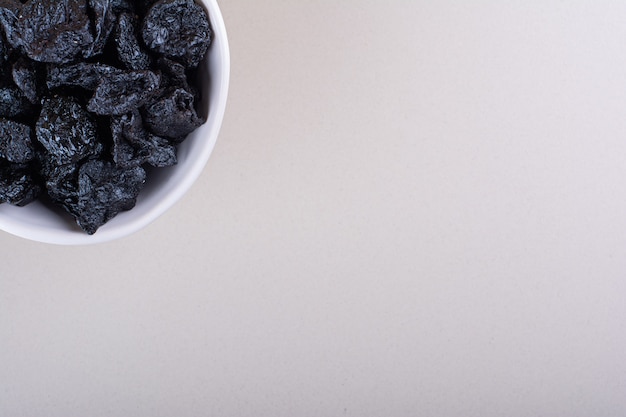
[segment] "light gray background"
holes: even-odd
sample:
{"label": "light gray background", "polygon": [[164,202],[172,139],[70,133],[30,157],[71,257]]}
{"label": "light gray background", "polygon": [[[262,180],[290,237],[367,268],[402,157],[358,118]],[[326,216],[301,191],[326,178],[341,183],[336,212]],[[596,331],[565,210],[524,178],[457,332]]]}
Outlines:
{"label": "light gray background", "polygon": [[169,416],[480,416],[626,416],[626,2],[613,1],[528,1],[228,0],[221,3],[229,34],[232,54],[232,85],[226,117],[216,149],[200,179],[180,203],[148,228],[126,239],[92,247],[54,247],[0,234],[0,416]]}

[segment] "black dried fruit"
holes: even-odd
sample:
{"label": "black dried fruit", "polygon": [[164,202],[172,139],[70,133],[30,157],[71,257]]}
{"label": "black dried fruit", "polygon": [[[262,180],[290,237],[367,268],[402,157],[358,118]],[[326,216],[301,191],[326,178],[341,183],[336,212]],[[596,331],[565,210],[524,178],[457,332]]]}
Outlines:
{"label": "black dried fruit", "polygon": [[177,163],[176,147],[170,143],[167,139],[153,135],[149,135],[149,141],[143,146],[148,149],[148,155],[146,162],[150,165],[158,168],[171,166]]}
{"label": "black dried fruit", "polygon": [[145,139],[147,134],[143,128],[140,117],[134,113],[130,113],[125,115],[111,117],[111,132],[113,144],[111,149],[113,160],[118,166],[125,168],[142,165],[145,162],[148,155],[137,147],[133,146],[133,142],[141,141]]}
{"label": "black dried fruit", "polygon": [[111,125],[114,136],[118,134],[131,143],[137,144],[146,140],[146,138],[149,133],[145,130],[141,116],[137,110],[136,110],[123,115],[111,117]]}
{"label": "black dried fruit", "polygon": [[145,170],[140,167],[125,169],[120,168],[109,162],[96,160],[88,162],[80,167],[78,179],[78,201],[72,213],[80,227],[89,234],[95,233],[98,228],[120,212],[128,210],[134,207],[137,197],[145,182],[146,176]]}
{"label": "black dried fruit", "polygon": [[204,122],[197,114],[194,104],[194,98],[191,93],[183,89],[177,88],[169,91],[164,95],[149,105],[145,106],[143,113],[144,121],[148,129],[158,136],[162,136],[178,142],[182,141],[186,136],[198,127]]}
{"label": "black dried fruit", "polygon": [[116,122],[112,120],[113,141],[113,145],[111,149],[113,160],[116,165],[122,168],[127,168],[144,165],[143,164],[146,160],[146,155],[142,154],[140,150],[131,145],[124,137],[123,135],[115,131],[120,128],[116,126]]}
{"label": "black dried fruit", "polygon": [[146,166],[165,167],[177,164],[176,145],[204,121],[195,111],[198,100],[197,67],[206,54],[212,35],[206,10],[194,0],[0,0],[0,202],[23,206],[45,192],[45,200],[66,210],[84,231],[91,234],[118,213],[132,208],[146,180]]}
{"label": "black dried fruit", "polygon": [[89,111],[99,115],[120,115],[138,108],[148,101],[154,94],[160,86],[160,77],[155,73],[151,71],[132,71],[116,75],[108,75],[103,77],[96,90],[87,107]]}
{"label": "black dried fruit", "polygon": [[17,0],[0,0],[0,22],[3,22],[7,18],[14,18],[18,15],[23,3]]}
{"label": "black dried fruit", "polygon": [[103,77],[107,77],[117,75],[121,75],[123,71],[109,65],[94,63],[81,62],[76,64],[59,66],[57,65],[49,65],[47,75],[47,79],[46,83],[48,88],[52,90],[61,87],[75,86],[94,91],[97,88]]}
{"label": "black dried fruit", "polygon": [[42,62],[65,63],[75,60],[91,47],[94,40],[90,30],[90,21],[88,17],[86,0],[31,0],[20,7],[17,13],[11,12],[4,9],[0,15],[0,21],[3,25],[7,40],[13,47],[21,50],[31,59]]}
{"label": "black dried fruit", "polygon": [[0,119],[0,156],[10,162],[17,163],[25,163],[31,161],[35,156],[33,144],[31,137],[32,132],[30,127],[26,125],[10,120]]}
{"label": "black dried fruit", "polygon": [[5,117],[12,118],[29,114],[32,110],[33,106],[18,88],[14,86],[10,86],[6,87],[0,88],[0,117]]}
{"label": "black dried fruit", "polygon": [[119,15],[117,25],[115,36],[115,40],[118,58],[125,66],[128,70],[146,70],[152,68],[152,60],[150,56],[139,43],[136,32],[138,17],[129,13],[123,13]]}
{"label": "black dried fruit", "polygon": [[129,167],[142,165],[147,163],[155,167],[164,167],[173,165],[177,163],[176,152],[176,148],[167,140],[152,134],[145,130],[143,126],[141,117],[138,112],[133,112],[122,116],[115,116],[111,118],[111,129],[113,141],[112,153],[114,162],[121,167]]}
{"label": "black dried fruit", "polygon": [[59,165],[77,162],[88,157],[97,156],[102,150],[102,145],[98,140],[96,132],[96,123],[90,114],[72,98],[64,97],[54,97],[43,100],[41,113],[36,125],[36,137],[48,152],[49,156]]}
{"label": "black dried fruit", "polygon": [[106,43],[114,27],[116,18],[113,4],[111,0],[88,0],[89,8],[94,18],[93,25],[94,27],[93,42],[89,48],[82,54],[86,57],[90,57],[102,53]]}
{"label": "black dried fruit", "polygon": [[24,57],[20,57],[13,65],[12,70],[12,77],[15,84],[21,91],[24,96],[33,104],[39,103],[42,92],[40,77],[38,70],[34,62]]}
{"label": "black dried fruit", "polygon": [[164,76],[162,82],[162,87],[181,88],[192,93],[196,98],[196,93],[188,81],[186,68],[181,64],[175,61],[165,57],[161,57],[156,61]]}
{"label": "black dried fruit", "polygon": [[205,55],[211,42],[211,31],[208,16],[205,10],[193,0],[161,0],[152,5],[144,18],[142,34],[144,42],[148,48],[158,53],[180,61],[190,68],[196,67]]}
{"label": "black dried fruit", "polygon": [[53,202],[62,207],[67,211],[71,211],[76,207],[78,200],[78,176],[79,164],[73,164],[57,165],[43,160],[40,175],[44,178],[46,192]]}
{"label": "black dried fruit", "polygon": [[6,162],[0,162],[0,203],[6,203],[18,206],[23,206],[31,202],[39,196],[41,188],[34,177],[30,169],[24,165],[11,164]]}

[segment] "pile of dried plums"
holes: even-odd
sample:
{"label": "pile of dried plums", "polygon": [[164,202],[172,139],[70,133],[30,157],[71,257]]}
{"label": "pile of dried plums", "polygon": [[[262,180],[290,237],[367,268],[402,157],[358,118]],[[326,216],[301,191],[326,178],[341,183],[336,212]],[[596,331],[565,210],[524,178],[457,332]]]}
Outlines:
{"label": "pile of dried plums", "polygon": [[176,145],[205,121],[196,111],[200,91],[191,81],[210,44],[211,32],[206,9],[192,0],[0,0],[0,187],[0,202],[22,206],[40,197],[65,209],[85,232],[91,234],[121,211],[132,209],[146,178],[145,168],[176,165]]}

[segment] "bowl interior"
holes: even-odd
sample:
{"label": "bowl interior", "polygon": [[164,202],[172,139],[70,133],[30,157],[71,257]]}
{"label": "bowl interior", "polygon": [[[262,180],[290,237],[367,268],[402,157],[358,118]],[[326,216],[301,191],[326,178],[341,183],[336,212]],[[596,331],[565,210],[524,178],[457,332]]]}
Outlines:
{"label": "bowl interior", "polygon": [[230,62],[228,44],[224,23],[216,0],[201,0],[209,14],[213,32],[213,40],[206,58],[199,68],[202,99],[200,111],[206,112],[207,122],[190,134],[186,140],[178,146],[178,162],[175,166],[150,170],[146,184],[139,196],[136,205],[132,210],[120,213],[103,226],[93,235],[88,235],[78,228],[73,219],[61,209],[52,208],[40,201],[36,201],[24,207],[16,207],[6,204],[0,204],[0,229],[21,237],[42,242],[67,245],[90,244],[113,240],[130,234],[144,227],[154,220],[179,200],[201,173],[215,144],[225,109],[229,80]]}

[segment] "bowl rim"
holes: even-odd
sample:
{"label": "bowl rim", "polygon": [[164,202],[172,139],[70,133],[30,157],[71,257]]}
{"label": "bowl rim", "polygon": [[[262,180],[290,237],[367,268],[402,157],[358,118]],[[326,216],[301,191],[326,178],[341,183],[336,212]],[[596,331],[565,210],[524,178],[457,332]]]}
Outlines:
{"label": "bowl rim", "polygon": [[[198,0],[208,9],[214,37],[220,39],[216,42],[212,42],[211,47],[218,49],[211,52],[218,56],[218,64],[220,71],[220,81],[211,84],[211,88],[217,88],[215,94],[218,98],[210,110],[209,118],[212,122],[205,134],[207,143],[186,167],[182,181],[155,204],[132,221],[123,222],[108,229],[106,224],[93,235],[88,235],[84,232],[73,230],[59,230],[41,227],[35,223],[29,223],[13,218],[5,213],[0,212],[0,229],[10,234],[37,242],[61,245],[89,245],[108,242],[130,235],[142,229],[154,221],[180,200],[196,181],[204,169],[213,150],[224,118],[230,81],[230,55],[228,39],[225,24],[217,0]],[[23,208],[11,207],[10,210],[19,210]],[[120,214],[133,213],[132,210]]]}

